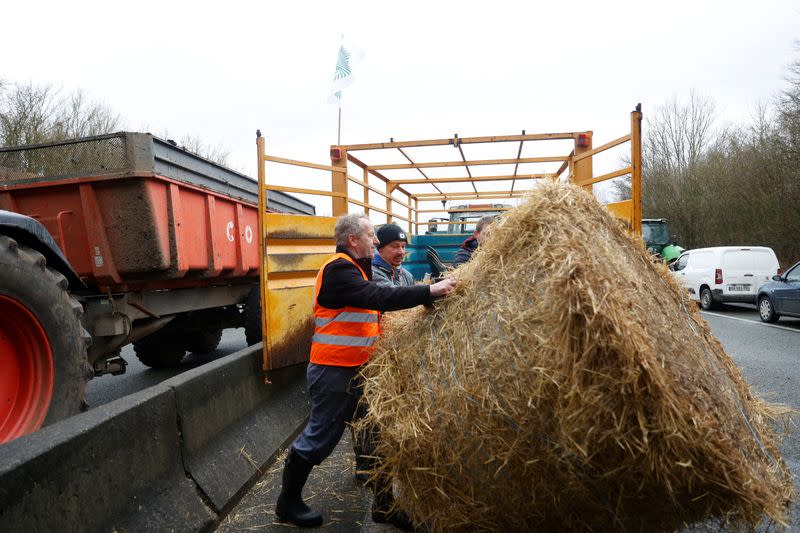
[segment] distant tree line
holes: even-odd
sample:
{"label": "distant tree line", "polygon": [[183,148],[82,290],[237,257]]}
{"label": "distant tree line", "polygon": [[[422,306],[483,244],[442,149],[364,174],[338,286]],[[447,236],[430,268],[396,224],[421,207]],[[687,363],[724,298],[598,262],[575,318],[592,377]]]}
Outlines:
{"label": "distant tree line", "polygon": [[[646,117],[643,129],[643,213],[645,218],[667,218],[679,244],[687,248],[723,245],[764,245],[774,249],[784,269],[800,258],[800,241],[796,227],[800,219],[800,58],[788,67],[787,88],[769,105],[759,105],[749,124],[715,128],[715,107],[711,100],[692,93],[682,102],[677,96]],[[630,197],[630,181],[620,180],[614,185],[618,198]]]}
{"label": "distant tree line", "polygon": [[[120,116],[107,105],[89,100],[83,91],[66,92],[50,84],[16,83],[0,79],[0,147],[6,147],[53,142],[120,131],[124,126]],[[227,165],[229,153],[225,148],[208,144],[196,136],[186,134],[175,141],[177,145],[221,165]]]}

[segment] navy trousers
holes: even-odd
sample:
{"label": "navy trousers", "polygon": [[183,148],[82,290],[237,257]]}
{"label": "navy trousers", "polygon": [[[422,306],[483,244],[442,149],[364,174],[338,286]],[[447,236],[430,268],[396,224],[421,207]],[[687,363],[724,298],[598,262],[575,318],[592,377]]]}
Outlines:
{"label": "navy trousers", "polygon": [[[311,406],[310,416],[305,428],[292,445],[292,451],[309,464],[318,465],[331,454],[339,442],[348,422],[353,420],[362,393],[361,380],[358,374],[360,367],[343,367],[313,364],[309,363],[307,370],[307,382]],[[359,409],[359,417],[363,414],[364,409]]]}

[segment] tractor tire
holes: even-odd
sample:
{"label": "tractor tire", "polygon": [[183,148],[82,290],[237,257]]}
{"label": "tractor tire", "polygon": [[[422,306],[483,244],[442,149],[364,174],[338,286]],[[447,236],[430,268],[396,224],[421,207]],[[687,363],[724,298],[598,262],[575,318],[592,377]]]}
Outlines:
{"label": "tractor tire", "polygon": [[189,352],[203,354],[213,352],[218,346],[221,340],[223,331],[221,327],[204,330],[191,330],[187,331],[186,341],[186,348]]}
{"label": "tractor tire", "polygon": [[68,282],[62,274],[48,267],[44,256],[37,251],[21,244],[9,237],[0,235],[0,369],[0,444],[33,432],[44,426],[79,413],[83,404],[86,383],[94,373],[87,360],[87,350],[92,338],[80,323],[84,308],[68,291]]}
{"label": "tractor tire", "polygon": [[251,346],[263,341],[262,334],[261,312],[260,297],[260,290],[258,284],[249,291],[245,304],[245,315],[244,326],[247,345]]}
{"label": "tractor tire", "polygon": [[133,348],[136,355],[142,364],[152,368],[172,368],[178,366],[186,354],[186,338],[174,322],[179,319],[175,319],[164,327],[145,337],[133,342]]}

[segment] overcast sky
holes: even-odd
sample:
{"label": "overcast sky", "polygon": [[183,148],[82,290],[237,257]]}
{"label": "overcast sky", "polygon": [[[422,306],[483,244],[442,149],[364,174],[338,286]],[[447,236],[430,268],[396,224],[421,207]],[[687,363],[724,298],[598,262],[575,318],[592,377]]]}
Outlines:
{"label": "overcast sky", "polygon": [[366,56],[354,69],[355,83],[344,92],[342,142],[349,143],[462,136],[593,130],[596,144],[628,133],[630,110],[641,101],[645,116],[674,95],[685,97],[691,89],[715,101],[720,122],[747,122],[758,102],[770,101],[783,87],[787,64],[799,56],[800,4],[795,0],[738,1],[604,2],[575,0],[570,2],[416,2],[149,2],[5,2],[2,9],[0,79],[54,83],[68,90],[80,88],[120,113],[127,129],[196,136],[211,144],[227,148],[232,166],[255,176],[255,129],[260,128],[267,140],[269,153],[326,163],[329,145],[336,142],[337,108],[327,102],[341,34],[360,45]]}

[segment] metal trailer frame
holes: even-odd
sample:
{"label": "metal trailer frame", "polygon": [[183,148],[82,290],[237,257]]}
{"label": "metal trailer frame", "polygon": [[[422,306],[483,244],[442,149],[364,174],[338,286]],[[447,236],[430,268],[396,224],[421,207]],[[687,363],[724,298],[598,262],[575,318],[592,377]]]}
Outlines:
{"label": "metal trailer frame", "polygon": [[[255,236],[259,198],[257,181],[148,133],[122,132],[54,142],[0,148],[0,208],[32,218],[43,224],[41,232],[53,237],[46,242],[32,233],[2,225],[3,231],[35,248],[48,258],[48,265],[68,276],[70,293],[78,297],[85,311],[82,322],[94,339],[86,356],[98,373],[124,370],[118,366],[110,370],[106,358],[116,353],[120,347],[152,333],[181,313],[234,306],[243,302],[256,282],[259,263],[257,246],[248,244]],[[266,207],[274,211],[315,214],[314,206],[286,193],[272,193]],[[213,225],[220,217],[230,218],[229,228]],[[147,237],[135,241],[128,237],[135,233],[147,233]],[[126,215],[116,211],[121,205],[130,210]],[[223,316],[236,320],[231,312]]]}

